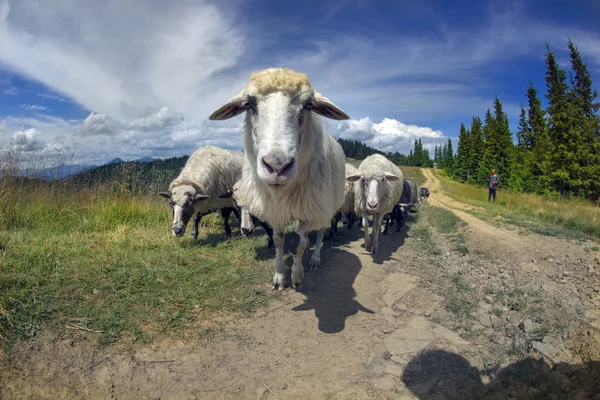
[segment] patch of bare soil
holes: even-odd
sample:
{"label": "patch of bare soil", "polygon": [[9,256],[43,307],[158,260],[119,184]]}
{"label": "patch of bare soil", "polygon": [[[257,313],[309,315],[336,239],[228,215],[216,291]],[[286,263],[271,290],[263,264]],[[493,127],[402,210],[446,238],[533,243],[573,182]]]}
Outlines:
{"label": "patch of bare soil", "polygon": [[468,223],[465,249],[458,251],[450,235],[436,234],[435,227],[429,227],[436,252],[424,245],[425,239],[413,234],[414,225],[380,238],[379,254],[372,258],[362,247],[361,232],[342,229],[336,241],[324,246],[321,270],[307,272],[304,286],[297,291],[286,289],[271,306],[247,317],[232,316],[223,322],[217,334],[204,340],[167,339],[148,345],[116,345],[100,347],[92,333],[70,331],[55,337],[48,332],[15,346],[10,363],[0,369],[0,398],[13,399],[135,399],[503,399],[593,399],[600,394],[600,365],[587,359],[600,360],[598,349],[600,261],[582,251],[581,243],[496,228],[462,211],[466,207],[443,194],[434,175],[425,171],[432,194],[428,203],[449,209]]}

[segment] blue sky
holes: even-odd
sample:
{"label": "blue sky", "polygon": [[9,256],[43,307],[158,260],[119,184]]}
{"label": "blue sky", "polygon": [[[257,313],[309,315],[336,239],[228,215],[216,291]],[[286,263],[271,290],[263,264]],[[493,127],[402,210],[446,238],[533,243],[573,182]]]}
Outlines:
{"label": "blue sky", "polygon": [[116,157],[131,159],[144,156],[160,157],[188,154],[203,143],[241,149],[240,117],[228,121],[208,122],[206,116],[241,89],[251,71],[274,66],[285,66],[308,73],[314,86],[348,113],[352,120],[326,123],[333,136],[359,139],[383,150],[408,152],[415,138],[421,138],[428,148],[457,136],[460,122],[469,122],[474,114],[482,116],[497,95],[503,101],[513,127],[530,78],[544,95],[544,45],[548,42],[562,64],[568,67],[567,36],[575,42],[596,79],[600,79],[600,27],[600,2],[593,0],[397,1],[363,0],[283,2],[278,0],[255,0],[195,1],[139,0],[95,2],[88,0],[0,0],[0,141],[4,149],[16,148],[26,155],[48,161],[67,156],[79,161],[90,160],[100,163]]}

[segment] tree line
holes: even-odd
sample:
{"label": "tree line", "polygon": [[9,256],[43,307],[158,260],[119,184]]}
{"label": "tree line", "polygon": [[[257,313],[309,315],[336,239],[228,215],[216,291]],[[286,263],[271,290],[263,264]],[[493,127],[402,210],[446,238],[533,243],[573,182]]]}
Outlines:
{"label": "tree line", "polygon": [[437,155],[438,151],[438,147],[435,148],[435,159],[432,159],[428,150],[424,148],[421,139],[416,139],[413,144],[413,150],[412,148],[407,156],[398,152],[384,152],[369,146],[357,140],[349,140],[340,138],[338,141],[342,147],[346,156],[354,159],[361,160],[373,154],[380,154],[385,156],[397,165],[402,166],[432,167],[435,161],[439,166],[452,164],[453,157],[452,152],[452,144],[449,138],[448,143],[443,146],[443,157],[442,154],[442,146],[439,147],[439,158]]}
{"label": "tree line", "polygon": [[495,168],[501,179],[500,186],[515,191],[571,197],[576,196],[596,201],[600,198],[600,117],[598,113],[600,105],[597,101],[597,91],[593,89],[591,75],[575,44],[569,39],[568,43],[571,70],[568,76],[566,70],[560,67],[553,52],[546,44],[545,64],[547,69],[545,79],[547,107],[543,107],[537,89],[530,79],[526,92],[527,104],[521,106],[516,143],[510,130],[508,118],[499,99],[494,99],[493,110],[487,109],[483,121],[475,115],[467,128],[463,122],[460,127],[457,151],[454,160],[444,166],[455,179],[483,185],[487,185],[491,169]]}

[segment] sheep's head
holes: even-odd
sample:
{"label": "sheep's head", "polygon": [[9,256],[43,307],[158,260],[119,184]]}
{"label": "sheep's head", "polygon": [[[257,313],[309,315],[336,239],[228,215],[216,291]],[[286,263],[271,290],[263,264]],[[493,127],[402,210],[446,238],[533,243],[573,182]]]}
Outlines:
{"label": "sheep's head", "polygon": [[183,236],[185,232],[187,224],[194,213],[196,203],[210,198],[210,196],[198,193],[194,187],[190,185],[180,185],[175,187],[170,191],[164,192],[160,192],[159,195],[169,200],[169,204],[172,210],[173,215],[172,234],[177,237]]}
{"label": "sheep's head", "polygon": [[396,175],[386,172],[382,172],[378,174],[358,174],[347,176],[346,181],[355,182],[355,185],[359,185],[359,190],[363,192],[363,198],[366,199],[366,211],[371,214],[375,214],[380,213],[379,209],[380,201],[389,193],[390,189],[388,182],[398,181],[400,178]]}
{"label": "sheep's head", "polygon": [[272,68],[253,73],[243,90],[210,115],[210,120],[225,120],[246,112],[245,147],[253,167],[261,180],[273,187],[287,184],[295,179],[298,169],[299,152],[304,135],[310,134],[309,126],[313,113],[336,120],[349,119],[346,113],[317,91],[310,85],[307,75],[287,69]]}
{"label": "sheep's head", "polygon": [[233,188],[224,193],[219,195],[218,197],[223,199],[230,198],[238,210],[240,217],[240,229],[243,236],[245,236],[252,232],[254,227],[251,215],[249,211],[244,205],[243,201],[239,195],[239,181],[237,181]]}

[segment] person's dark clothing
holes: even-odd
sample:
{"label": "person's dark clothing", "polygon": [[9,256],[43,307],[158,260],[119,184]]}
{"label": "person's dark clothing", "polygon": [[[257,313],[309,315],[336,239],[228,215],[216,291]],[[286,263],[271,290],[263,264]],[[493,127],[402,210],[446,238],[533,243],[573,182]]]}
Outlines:
{"label": "person's dark clothing", "polygon": [[489,203],[492,197],[493,197],[494,204],[496,201],[496,189],[499,183],[499,177],[496,175],[492,175],[493,176],[490,176],[489,186],[488,201]]}

